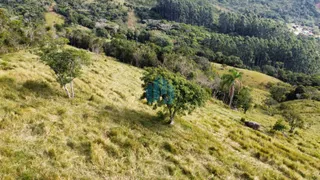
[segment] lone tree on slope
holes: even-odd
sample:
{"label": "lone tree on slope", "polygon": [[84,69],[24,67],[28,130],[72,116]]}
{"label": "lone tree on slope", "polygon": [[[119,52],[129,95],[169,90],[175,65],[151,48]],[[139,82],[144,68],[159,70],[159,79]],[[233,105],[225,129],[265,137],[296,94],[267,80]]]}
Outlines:
{"label": "lone tree on slope", "polygon": [[174,119],[177,114],[183,114],[187,112],[190,113],[197,107],[203,106],[207,99],[209,95],[201,87],[187,80],[181,76],[170,72],[162,68],[147,68],[142,79],[144,83],[143,85],[144,93],[142,96],[142,99],[146,98],[149,105],[153,105],[155,109],[159,107],[165,106],[164,110],[167,115],[168,113],[170,120],[170,124],[173,125],[174,123]]}
{"label": "lone tree on slope", "polygon": [[236,85],[240,86],[239,87],[238,92],[241,89],[242,83],[241,84],[242,73],[241,73],[234,69],[230,69],[229,72],[229,74],[224,74],[222,77],[222,83],[221,85],[223,89],[226,85],[228,87],[229,91],[229,99],[230,97],[229,105],[231,109],[232,105],[232,104],[234,97],[236,89]]}
{"label": "lone tree on slope", "polygon": [[[53,42],[55,43],[50,43],[44,46],[41,50],[40,55],[42,60],[55,72],[56,78],[59,84],[63,87],[67,94],[69,98],[74,98],[75,96],[73,82],[74,79],[80,76],[81,72],[82,65],[87,65],[89,61],[89,57],[85,51],[68,48],[65,48],[66,40],[60,39]],[[70,84],[71,94],[67,86],[67,84]]]}
{"label": "lone tree on slope", "polygon": [[303,128],[305,123],[302,117],[298,113],[293,111],[294,110],[286,110],[283,112],[283,116],[287,122],[288,122],[290,126],[290,130],[288,131],[291,133],[293,133],[296,128]]}

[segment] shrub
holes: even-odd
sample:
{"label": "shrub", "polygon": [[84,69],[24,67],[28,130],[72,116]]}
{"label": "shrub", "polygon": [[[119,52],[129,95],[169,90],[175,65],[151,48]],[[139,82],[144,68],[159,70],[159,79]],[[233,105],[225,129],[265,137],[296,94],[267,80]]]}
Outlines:
{"label": "shrub", "polygon": [[283,131],[287,129],[286,125],[285,125],[283,120],[278,120],[274,125],[272,129],[276,131]]}
{"label": "shrub", "polygon": [[287,96],[290,92],[291,91],[291,87],[288,85],[282,83],[278,83],[278,84],[272,86],[270,90],[270,91],[272,98],[279,102],[283,102],[286,101],[287,97]]}
{"label": "shrub", "polygon": [[265,105],[267,105],[269,107],[275,105],[277,105],[279,103],[271,97],[270,97],[268,98],[264,101]]}
{"label": "shrub", "polygon": [[239,108],[242,108],[244,111],[245,114],[252,106],[252,101],[253,101],[251,96],[250,91],[248,88],[244,88],[240,90],[239,95],[238,93],[235,97],[235,106]]}
{"label": "shrub", "polygon": [[289,124],[290,125],[290,129],[289,132],[292,133],[293,133],[296,128],[303,128],[305,123],[304,122],[304,121],[300,115],[296,112],[292,110],[287,110],[283,112],[283,115],[286,120]]}

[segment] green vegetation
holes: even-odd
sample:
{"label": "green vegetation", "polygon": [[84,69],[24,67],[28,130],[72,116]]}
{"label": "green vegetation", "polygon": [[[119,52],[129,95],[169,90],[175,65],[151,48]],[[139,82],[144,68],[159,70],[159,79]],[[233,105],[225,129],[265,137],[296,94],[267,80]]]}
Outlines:
{"label": "green vegetation", "polygon": [[198,3],[188,0],[183,1],[175,0],[160,0],[157,5],[153,10],[160,14],[164,19],[167,19],[171,21],[175,21],[190,24],[201,26],[212,27],[213,25],[213,10],[211,6],[207,3],[203,3],[200,7]]}
{"label": "green vegetation", "polygon": [[164,105],[167,107],[165,109],[168,114],[170,118],[170,125],[174,125],[174,119],[177,114],[183,114],[187,112],[191,113],[196,107],[200,107],[204,105],[207,99],[207,93],[197,85],[193,83],[189,82],[184,78],[178,75],[176,75],[164,69],[159,68],[155,69],[148,68],[142,79],[144,82],[143,87],[145,92],[141,98],[147,98],[148,104],[154,105],[154,108],[160,107]]}
{"label": "green vegetation", "polygon": [[11,52],[18,49],[24,48],[29,46],[36,45],[41,41],[44,36],[44,28],[38,23],[36,22],[35,21],[33,25],[32,22],[24,22],[26,17],[22,18],[18,17],[12,19],[8,11],[0,8],[0,20],[1,18],[0,25],[0,54]]}
{"label": "green vegetation", "polygon": [[283,120],[278,120],[274,125],[272,129],[276,131],[283,131],[287,129],[286,125],[283,123]]}
{"label": "green vegetation", "polygon": [[253,102],[251,92],[249,88],[245,87],[241,89],[239,93],[236,97],[235,104],[235,106],[243,109],[245,114],[246,114],[246,113],[252,106]]}
{"label": "green vegetation", "polygon": [[[145,71],[118,62],[111,58],[98,55],[90,54],[93,65],[83,68],[83,76],[74,80],[77,95],[73,100],[66,99],[50,68],[42,64],[38,57],[25,52],[19,52],[1,56],[2,61],[6,61],[12,70],[0,70],[0,130],[1,153],[0,170],[0,178],[75,178],[102,179],[107,176],[113,178],[125,177],[145,179],[162,177],[187,179],[185,178],[207,179],[211,177],[218,179],[232,178],[237,179],[245,177],[273,179],[295,179],[312,178],[317,179],[319,172],[319,132],[319,102],[304,100],[292,102],[292,108],[304,117],[306,122],[313,124],[309,129],[296,129],[297,134],[293,134],[286,137],[280,134],[269,135],[269,130],[281,116],[268,116],[263,109],[255,108],[245,115],[240,112],[232,110],[217,100],[211,100],[204,107],[196,109],[191,115],[183,116],[176,118],[176,125],[170,128],[164,121],[159,121],[155,112],[149,106],[138,100],[143,92],[141,87],[143,83],[140,79]],[[241,117],[261,123],[265,128],[260,133],[243,126],[239,121]],[[242,70],[244,79],[251,75],[250,71]],[[259,90],[258,96],[265,98],[264,90]],[[272,77],[264,76],[265,82],[273,81]],[[254,96],[253,100],[256,104],[258,100]],[[250,86],[255,90],[257,86]]]}
{"label": "green vegetation", "polygon": [[247,11],[253,12],[262,17],[269,18],[289,22],[294,22],[306,24],[311,25],[309,26],[317,25],[319,22],[318,18],[320,14],[316,6],[320,2],[317,0],[295,1],[296,0],[276,0],[272,1],[264,0],[255,1],[225,0],[208,0],[215,3],[219,2],[220,6],[225,8],[229,10],[233,10],[237,12],[244,13],[249,12]]}
{"label": "green vegetation", "polygon": [[[55,72],[56,78],[58,82],[65,90],[69,98],[74,98],[75,96],[73,85],[73,80],[79,76],[81,72],[82,65],[88,64],[89,58],[86,52],[73,49],[64,49],[65,43],[66,43],[64,39],[59,39],[54,42],[44,45],[41,49],[40,55],[42,60]],[[71,95],[66,85],[70,83]]]}
{"label": "green vegetation", "polygon": [[229,97],[230,98],[229,103],[230,109],[232,106],[232,105],[236,89],[236,84],[238,87],[238,91],[240,91],[242,85],[240,80],[242,76],[242,74],[233,69],[229,70],[230,74],[226,74],[222,76],[222,89],[226,86],[227,86]]}
{"label": "green vegetation", "polygon": [[[317,179],[320,175],[319,133],[320,123],[320,82],[319,69],[320,65],[319,40],[314,37],[294,34],[289,31],[285,23],[291,21],[312,24],[317,22],[318,11],[314,11],[316,1],[293,2],[285,0],[291,12],[286,15],[275,6],[278,1],[267,1],[207,0],[111,0],[29,0],[25,1],[2,1],[0,5],[0,179],[207,179]],[[236,5],[248,3],[256,8],[247,10]],[[64,97],[63,86],[70,99]],[[71,94],[66,85],[70,84]],[[307,9],[311,11],[302,14]]]}
{"label": "green vegetation", "polygon": [[288,122],[290,126],[290,131],[288,132],[293,133],[296,128],[303,128],[304,126],[304,122],[301,116],[297,113],[291,110],[289,110],[287,109],[284,113],[283,115]]}

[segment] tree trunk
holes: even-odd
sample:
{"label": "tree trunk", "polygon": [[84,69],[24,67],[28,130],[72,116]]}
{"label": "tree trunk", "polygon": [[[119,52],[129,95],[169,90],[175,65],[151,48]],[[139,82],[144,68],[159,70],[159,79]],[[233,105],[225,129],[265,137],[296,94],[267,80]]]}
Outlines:
{"label": "tree trunk", "polygon": [[68,96],[68,98],[71,98],[70,93],[67,87],[66,86],[65,84],[63,87],[65,90]]}
{"label": "tree trunk", "polygon": [[170,125],[174,125],[174,117],[172,115],[170,118]]}
{"label": "tree trunk", "polygon": [[292,126],[289,131],[289,133],[293,133],[295,128]]}
{"label": "tree trunk", "polygon": [[234,96],[234,92],[235,90],[234,83],[231,87],[230,92],[230,98],[229,107],[232,108],[232,104]]}
{"label": "tree trunk", "polygon": [[173,113],[170,113],[170,125],[174,125],[174,120],[176,113],[176,111],[173,111]]}
{"label": "tree trunk", "polygon": [[226,100],[226,93],[224,93],[223,100],[224,103],[228,102]]}
{"label": "tree trunk", "polygon": [[71,94],[72,92],[71,97],[72,98],[76,97],[75,96],[73,84],[73,82],[72,80],[70,84],[71,90]]}

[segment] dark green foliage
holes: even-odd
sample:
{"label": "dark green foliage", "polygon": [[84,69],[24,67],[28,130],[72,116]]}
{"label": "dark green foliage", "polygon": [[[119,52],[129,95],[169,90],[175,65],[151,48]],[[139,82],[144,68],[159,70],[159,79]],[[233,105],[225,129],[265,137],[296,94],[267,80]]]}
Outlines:
{"label": "dark green foliage", "polygon": [[273,85],[270,90],[270,91],[272,98],[278,102],[282,102],[286,101],[287,97],[287,96],[290,92],[291,91],[291,87],[288,85],[280,83]]}
{"label": "dark green foliage", "polygon": [[146,98],[149,105],[151,105],[156,102],[160,102],[160,104],[168,105],[172,105],[174,100],[174,91],[173,87],[167,80],[162,77],[159,77],[155,79],[155,81],[149,83],[145,90],[146,94]]}
{"label": "dark green foliage", "polygon": [[301,86],[298,86],[290,92],[287,96],[287,100],[303,99],[320,100],[320,92],[317,88],[309,86],[305,86],[299,85]]}
{"label": "dark green foliage", "polygon": [[[173,52],[178,56],[182,55],[188,62],[187,68],[189,72],[184,71],[182,74],[188,78],[197,78],[193,70],[198,68],[189,68],[190,62],[198,56],[207,58],[208,60],[237,67],[246,68],[257,69],[291,84],[297,84],[306,85],[317,84],[315,77],[312,82],[311,76],[293,73],[300,72],[311,74],[317,72],[320,66],[320,58],[317,51],[320,47],[316,40],[311,38],[297,37],[289,32],[283,23],[277,22],[273,20],[262,18],[251,12],[244,13],[240,15],[236,13],[221,13],[219,24],[215,25],[212,16],[214,10],[208,1],[198,1],[164,0],[160,1],[153,10],[157,11],[167,19],[191,24],[202,25],[209,27],[219,27],[219,31],[229,35],[206,31],[206,29],[188,25],[162,21],[157,21],[151,27],[161,31],[148,31],[152,23],[148,24],[146,28],[142,27],[135,30],[127,30],[123,24],[126,20],[127,9],[116,3],[106,2],[101,0],[86,4],[83,0],[71,1],[58,1],[57,11],[67,17],[68,21],[78,24],[86,23],[88,27],[94,31],[94,33],[83,33],[73,32],[67,34],[71,45],[99,53],[102,45],[105,44],[104,49],[107,55],[115,57],[121,61],[127,63],[140,67],[151,66],[157,66],[165,61],[165,54],[172,54]],[[112,42],[106,44],[101,40],[94,37],[95,34],[103,38],[113,38]],[[158,24],[172,27],[167,30],[159,29]],[[95,27],[91,26],[83,16],[95,23]],[[136,1],[131,4],[124,5],[132,8],[132,4],[138,5]],[[168,68],[173,70],[172,65],[175,63],[170,62]],[[143,9],[147,11],[146,7],[136,7],[136,9]],[[182,72],[180,67],[173,71]],[[106,12],[102,10],[104,8],[110,11]]]}
{"label": "dark green foliage", "polygon": [[51,2],[47,0],[26,0],[22,2],[17,0],[12,1],[10,0],[3,0],[1,1],[0,2],[0,8],[4,8],[8,10],[12,15],[18,16],[22,16],[22,18],[21,18],[25,24],[34,25],[43,22],[44,18],[44,11],[45,13],[47,7],[51,6]]}
{"label": "dark green foliage", "polygon": [[315,4],[320,1],[314,0],[306,0],[302,1],[292,0],[272,0],[274,1],[266,0],[249,1],[233,0],[209,0],[216,3],[218,2],[221,3],[221,6],[235,11],[241,14],[249,12],[248,11],[256,13],[258,16],[278,20],[289,22],[295,21],[293,22],[308,23],[310,26],[314,23],[318,23],[320,14],[316,8]]}
{"label": "dark green foliage", "polygon": [[[202,45],[211,49],[215,52],[220,52],[226,56],[234,56],[239,57],[245,66],[252,67],[258,66],[261,68],[268,64],[275,68],[288,70],[310,74],[318,72],[320,64],[320,55],[316,52],[320,47],[315,39],[310,39],[294,36],[288,32],[285,34],[267,39],[252,37],[248,37],[228,35],[215,33],[211,33],[211,36],[202,41]],[[273,76],[278,77],[282,76],[274,72]]]}
{"label": "dark green foliage", "polygon": [[[242,73],[237,71],[236,69],[230,69],[228,74],[224,74],[221,79],[222,79],[221,84],[221,89],[225,91],[225,98],[227,93],[229,97],[229,103],[230,109],[232,106],[234,97],[236,92],[240,92],[241,88],[242,88],[242,84],[241,80],[242,76]],[[249,107],[246,107],[247,111]],[[245,101],[247,101],[246,99]]]}
{"label": "dark green foliage", "polygon": [[163,145],[163,148],[167,151],[173,154],[177,154],[178,151],[177,150],[174,145],[171,144],[167,142],[166,141]]}
{"label": "dark green foliage", "polygon": [[[247,4],[236,1],[219,1],[219,6],[228,5],[228,8],[241,10],[242,14],[236,11],[225,13],[217,11],[211,3],[217,1],[181,0],[162,0],[157,4],[153,1],[131,1],[122,5],[115,1],[99,0],[89,3],[84,0],[57,0],[53,10],[66,17],[67,23],[63,26],[55,26],[60,36],[64,36],[69,39],[70,45],[98,53],[104,51],[107,55],[112,56],[125,63],[140,67],[152,67],[163,66],[174,72],[178,72],[190,80],[194,80],[207,88],[211,88],[213,76],[208,61],[226,64],[231,66],[258,70],[287,82],[295,85],[316,86],[320,85],[318,76],[309,74],[317,73],[320,68],[320,56],[317,52],[320,47],[318,41],[312,38],[296,36],[290,33],[282,22],[263,18],[258,15],[262,9],[256,12],[245,12],[239,7],[235,7],[236,4]],[[0,7],[8,8],[10,16],[3,17],[3,21],[8,25],[3,25],[0,34],[0,53],[14,50],[26,45],[33,45],[44,39],[43,12],[52,4],[46,0],[39,1],[31,0],[19,3],[11,1],[0,3]],[[147,18],[156,18],[153,13],[157,12],[168,20],[198,25],[194,26],[161,20],[153,20],[145,26],[137,26],[134,30],[127,28],[127,14],[134,9],[139,13],[151,15]],[[308,9],[312,9],[308,1],[304,4],[298,4]],[[264,2],[263,6],[273,6],[274,2]],[[12,14],[25,17],[20,19],[12,16]],[[76,25],[86,26],[90,29],[82,28]],[[260,3],[260,2],[251,2],[254,6]],[[169,27],[167,30],[161,26]],[[155,6],[152,11],[150,6]],[[113,39],[110,43],[107,39]]]}
{"label": "dark green foliage", "polygon": [[65,16],[67,20],[67,23],[72,24],[72,23],[79,24],[88,28],[92,29],[96,27],[96,23],[98,22],[103,24],[108,21],[118,22],[122,23],[126,21],[127,16],[127,12],[123,6],[118,4],[111,1],[102,0],[98,0],[88,4],[85,0],[57,0],[55,10],[59,13]]}
{"label": "dark green foliage", "polygon": [[269,107],[274,106],[272,105],[277,105],[278,103],[278,101],[277,101],[271,97],[267,98],[264,102],[264,104],[268,106]]}
{"label": "dark green foliage", "polygon": [[293,87],[290,86],[282,83],[278,83],[271,86],[270,90],[271,96],[271,97],[264,102],[269,106],[277,104],[276,103],[272,101],[274,100],[278,102],[282,102],[300,99],[303,99],[320,100],[320,92],[317,88],[309,86],[303,86],[301,85]]}
{"label": "dark green foliage", "polygon": [[250,91],[246,86],[245,88],[241,89],[239,93],[240,94],[235,95],[235,99],[234,106],[240,108],[242,108],[244,111],[245,114],[252,106],[252,101],[253,101],[251,96]]}
{"label": "dark green foliage", "polygon": [[[19,15],[19,13],[15,14],[10,14],[7,10],[3,9],[0,8],[0,54],[10,52],[14,50],[32,45],[36,45],[41,41],[45,34],[44,29],[41,23],[34,19],[29,19],[29,20],[14,16],[15,15]],[[4,6],[6,7],[10,9],[11,7]],[[31,23],[31,20],[35,20],[33,21]],[[24,22],[27,21],[29,22]]]}
{"label": "dark green foliage", "polygon": [[276,131],[283,131],[287,129],[286,125],[284,124],[283,120],[278,120],[274,125],[272,129]]}
{"label": "dark green foliage", "polygon": [[104,45],[104,50],[106,54],[107,55],[118,58],[121,61],[135,66],[142,67],[149,67],[156,66],[160,63],[159,62],[157,58],[157,54],[155,52],[152,48],[152,46],[150,46],[142,44],[132,41],[117,39],[111,42]]}
{"label": "dark green foliage", "polygon": [[251,36],[263,38],[270,38],[278,36],[284,33],[285,32],[287,32],[286,27],[284,24],[278,23],[270,19],[259,18],[256,14],[249,13],[239,16],[237,14],[228,12],[228,13],[224,12],[226,13],[221,13],[219,17],[219,32],[226,34],[235,34],[243,36]]}
{"label": "dark green foliage", "polygon": [[314,86],[320,86],[320,74],[315,74],[317,75],[313,75],[311,78],[312,84]]}
{"label": "dark green foliage", "polygon": [[[240,16],[232,13],[221,13],[219,20],[219,24],[220,32],[230,34],[230,36],[214,33],[208,38],[200,43],[215,52],[220,52],[226,57],[217,56],[212,59],[216,62],[223,63],[234,66],[241,67],[244,65],[251,68],[256,67],[262,68],[264,72],[270,75],[281,78],[288,82],[294,82],[277,72],[282,69],[311,74],[317,72],[320,66],[319,62],[320,58],[316,52],[320,45],[313,39],[301,37],[297,37],[289,32],[287,28],[284,24],[268,19],[262,18],[252,13],[246,13]],[[195,13],[188,13],[183,7],[189,7],[189,10],[198,9],[202,7],[211,7],[205,2],[196,2],[172,0],[162,0],[155,9],[167,19],[192,24],[198,24],[194,22],[187,22],[187,20],[193,21],[196,18],[183,18],[187,15],[198,17]],[[202,52],[202,55],[209,57],[212,52]],[[240,37],[233,35],[242,35]],[[252,36],[250,37],[243,37],[245,36]]]}
{"label": "dark green foliage", "polygon": [[104,40],[95,36],[95,35],[89,32],[85,31],[78,30],[74,30],[67,33],[66,36],[69,40],[69,44],[76,47],[92,51],[92,52],[99,53],[103,52]]}
{"label": "dark green foliage", "polygon": [[213,10],[210,5],[202,2],[201,4],[190,0],[182,0],[184,1],[176,0],[160,0],[158,4],[153,10],[160,14],[162,17],[171,21],[175,21],[190,24],[202,26],[211,27],[213,26]]}
{"label": "dark green foliage", "polygon": [[[183,114],[186,112],[190,113],[196,108],[204,105],[208,97],[208,94],[202,88],[195,84],[187,80],[178,74],[174,74],[162,68],[147,68],[142,79],[144,83],[143,88],[145,92],[141,98],[147,98],[149,103],[153,103],[155,109],[156,108],[161,106],[165,106],[165,111],[169,114],[170,118],[170,123],[172,124],[174,123],[174,119],[177,114]],[[174,91],[172,93],[172,87]]]}
{"label": "dark green foliage", "polygon": [[[66,91],[69,97],[74,97],[73,85],[72,81],[80,75],[82,66],[88,64],[89,60],[89,56],[87,55],[85,51],[77,50],[69,48],[67,49],[64,48],[66,41],[65,39],[59,39],[52,42],[46,44],[41,48],[41,52],[39,54],[41,58],[55,73],[58,82]],[[71,83],[72,96],[70,95],[68,90],[65,85],[69,83]]]}

